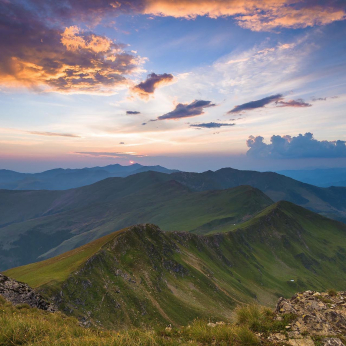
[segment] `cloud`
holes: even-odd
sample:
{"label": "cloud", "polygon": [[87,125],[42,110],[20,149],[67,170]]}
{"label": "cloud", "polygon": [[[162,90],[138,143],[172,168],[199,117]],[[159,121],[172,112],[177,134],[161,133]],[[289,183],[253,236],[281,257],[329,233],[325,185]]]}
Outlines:
{"label": "cloud", "polygon": [[226,123],[221,123],[212,122],[208,123],[192,124],[191,123],[190,127],[205,128],[218,128],[226,126],[235,126],[235,124],[234,123],[230,124]]}
{"label": "cloud", "polygon": [[184,104],[180,103],[176,106],[174,110],[168,113],[158,117],[157,120],[176,119],[197,116],[204,114],[204,108],[207,108],[216,106],[216,104],[211,103],[211,101],[198,100],[194,100],[192,103],[188,104]]}
{"label": "cloud", "polygon": [[305,100],[299,99],[298,100],[280,101],[279,101],[275,104],[279,107],[308,107],[313,106],[310,104],[303,101]]}
{"label": "cloud", "polygon": [[[75,26],[64,26],[63,22],[67,21],[63,14],[58,11],[53,16],[54,5],[50,2],[42,4],[37,1],[28,2],[33,6],[26,6],[18,2],[0,1],[0,11],[5,14],[0,17],[0,84],[7,86],[20,87],[24,86],[36,89],[63,92],[79,92],[108,93],[113,92],[114,88],[129,86],[128,76],[137,71],[142,59],[133,53],[125,51],[126,45],[117,43],[107,37],[95,34],[89,31],[84,31]],[[37,9],[35,3],[39,3]],[[46,10],[51,12],[45,14]]]}
{"label": "cloud", "polygon": [[148,75],[146,80],[131,88],[132,92],[135,93],[141,98],[146,100],[149,99],[150,95],[154,94],[155,90],[160,86],[166,85],[173,81],[174,78],[172,74],[163,73],[165,74],[158,74],[152,73]]}
{"label": "cloud", "polygon": [[275,103],[276,107],[308,107],[312,106],[311,104],[307,103],[302,99],[292,100],[286,101],[285,102],[282,94],[278,94],[266,97],[259,100],[253,101],[239,105],[236,106],[226,114],[238,113],[242,111],[246,111],[255,109],[260,108],[262,108],[271,103]]}
{"label": "cloud", "polygon": [[142,123],[142,126],[144,126],[148,123]]}
{"label": "cloud", "polygon": [[246,143],[249,148],[247,155],[254,158],[270,158],[274,159],[293,158],[333,158],[346,157],[346,142],[341,140],[329,141],[319,141],[314,138],[312,133],[305,133],[304,135],[300,134],[294,137],[288,136],[289,135],[283,136],[275,135],[271,137],[269,145],[263,142],[264,138],[260,136],[254,137],[255,136],[250,136]]}
{"label": "cloud", "polygon": [[334,96],[330,97],[317,97],[319,98],[313,97],[312,100],[313,102],[320,101],[327,101],[329,99],[335,99],[339,97],[337,96]]}
{"label": "cloud", "polygon": [[65,133],[46,132],[35,131],[28,131],[26,132],[35,135],[45,136],[52,137],[64,137],[77,138],[81,138],[81,136],[73,134]]}
{"label": "cloud", "polygon": [[122,145],[126,144],[123,142],[118,143],[121,145]]}
{"label": "cloud", "polygon": [[126,111],[126,114],[129,115],[134,115],[141,114],[141,112],[137,111]]}
{"label": "cloud", "polygon": [[144,157],[147,155],[141,155],[135,152],[74,152],[74,154],[89,156],[96,157],[104,157],[123,158]]}
{"label": "cloud", "polygon": [[281,94],[275,94],[277,95],[272,95],[261,99],[259,100],[253,101],[239,105],[235,106],[233,109],[228,112],[228,114],[234,113],[238,113],[242,111],[250,110],[263,107],[270,103],[277,102],[283,99],[283,95]]}
{"label": "cloud", "polygon": [[225,17],[233,16],[240,26],[255,31],[270,31],[277,28],[302,28],[311,27],[317,25],[325,25],[340,20],[344,20],[346,16],[343,0],[337,0],[325,2],[317,1],[295,0],[249,0],[245,1],[241,0],[147,0],[144,11],[146,13],[159,16],[170,16],[178,18],[194,19],[198,16],[208,16],[212,18]]}

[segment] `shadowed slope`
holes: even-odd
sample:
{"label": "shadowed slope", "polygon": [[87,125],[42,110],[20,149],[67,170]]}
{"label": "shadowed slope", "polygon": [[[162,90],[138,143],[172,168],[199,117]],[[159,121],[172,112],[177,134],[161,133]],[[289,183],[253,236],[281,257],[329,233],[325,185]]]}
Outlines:
{"label": "shadowed slope", "polygon": [[[79,189],[66,191],[63,196],[59,196],[50,206],[51,214],[21,222],[13,223],[0,229],[0,242],[1,246],[0,259],[0,269],[5,269],[16,266],[55,256],[94,240],[102,236],[124,228],[132,224],[149,222],[157,224],[164,230],[197,231],[201,228],[204,233],[209,231],[232,229],[273,202],[260,191],[247,186],[241,186],[234,189],[199,192],[191,192],[188,188],[173,180],[164,181],[169,175],[149,172],[124,179],[110,179]],[[23,199],[27,196],[24,192],[20,192]],[[30,199],[25,202],[29,205]]]}

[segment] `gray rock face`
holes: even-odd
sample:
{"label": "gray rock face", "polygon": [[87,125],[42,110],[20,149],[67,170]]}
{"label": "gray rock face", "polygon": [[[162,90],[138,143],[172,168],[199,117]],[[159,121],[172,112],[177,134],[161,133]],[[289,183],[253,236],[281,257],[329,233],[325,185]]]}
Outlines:
{"label": "gray rock face", "polygon": [[48,311],[53,312],[57,309],[51,304],[44,300],[43,297],[38,294],[31,288],[26,284],[16,281],[4,275],[0,274],[0,295],[15,305],[22,304],[27,304],[31,307],[35,307],[39,309]]}
{"label": "gray rock face", "polygon": [[285,314],[290,314],[296,317],[287,328],[287,332],[283,334],[278,333],[270,336],[270,340],[276,343],[285,342],[293,346],[311,346],[315,345],[332,346],[345,346],[344,342],[346,335],[346,292],[338,292],[322,293],[310,291],[295,294],[291,299],[280,298],[277,304],[275,312],[277,319],[282,319]]}

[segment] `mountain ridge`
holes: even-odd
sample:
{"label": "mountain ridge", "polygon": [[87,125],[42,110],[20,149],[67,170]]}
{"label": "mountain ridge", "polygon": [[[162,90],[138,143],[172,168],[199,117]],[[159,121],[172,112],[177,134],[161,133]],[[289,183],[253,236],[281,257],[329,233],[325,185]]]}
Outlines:
{"label": "mountain ridge", "polygon": [[[10,269],[4,274],[36,287],[43,296],[49,297],[63,311],[91,324],[99,324],[110,328],[117,327],[173,323],[182,324],[194,318],[212,316],[216,318],[228,318],[238,302],[273,305],[279,296],[287,297],[298,291],[312,289],[317,291],[327,289],[332,281],[336,289],[343,289],[346,276],[345,260],[346,256],[346,225],[337,221],[331,220],[284,200],[269,206],[264,210],[232,231],[205,235],[182,232],[163,232],[155,225],[135,225],[85,245],[93,248],[76,268],[72,266],[81,249],[76,249],[67,254],[22,267]],[[65,272],[63,278],[57,268]],[[47,282],[47,272],[51,276]],[[74,260],[68,258],[71,253]]]}

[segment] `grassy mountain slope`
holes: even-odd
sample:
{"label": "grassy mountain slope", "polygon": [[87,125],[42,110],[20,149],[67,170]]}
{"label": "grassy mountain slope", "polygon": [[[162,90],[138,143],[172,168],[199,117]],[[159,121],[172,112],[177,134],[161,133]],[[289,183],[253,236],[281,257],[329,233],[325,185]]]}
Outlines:
{"label": "grassy mountain slope", "polygon": [[225,168],[214,172],[210,171],[202,173],[190,173],[184,172],[174,173],[171,178],[196,191],[200,191],[232,188],[241,185],[249,185],[258,189],[265,193],[274,201],[286,200],[323,215],[346,223],[346,187],[335,187],[323,188],[303,183],[285,176],[276,173],[270,172],[243,171],[230,168]]}
{"label": "grassy mountain slope", "polygon": [[[39,263],[9,270],[5,274],[36,287],[44,294],[53,298],[62,310],[85,321],[110,327],[115,326],[165,324],[170,323],[183,324],[196,317],[229,317],[236,303],[254,301],[267,305],[273,304],[279,295],[289,296],[295,292],[310,289],[320,290],[330,288],[344,289],[346,276],[346,226],[341,223],[328,219],[288,202],[279,202],[267,208],[255,217],[231,232],[203,236],[190,233],[172,232],[163,232],[153,225],[135,226],[111,235],[97,243],[90,244],[93,251],[82,258],[77,269],[68,258],[75,256],[74,252]],[[53,269],[58,267],[64,268],[64,275]]]}
{"label": "grassy mountain slope", "polygon": [[[149,222],[157,224],[165,230],[196,231],[200,229],[204,232],[219,229],[223,230],[235,227],[273,202],[260,191],[247,186],[243,186],[226,190],[198,192],[192,192],[186,187],[174,181],[161,181],[161,177],[165,178],[170,176],[164,174],[158,175],[151,172],[125,178],[126,185],[123,179],[109,179],[80,189],[58,192],[58,197],[50,204],[46,203],[44,216],[10,224],[0,229],[0,269],[4,269],[33,262],[60,254],[96,239],[102,236],[136,223],[145,223]],[[8,191],[8,193],[17,193],[22,196],[27,196],[27,192]],[[6,206],[1,212],[5,214]],[[30,206],[30,198],[26,202]],[[45,210],[50,210],[49,216]]]}

